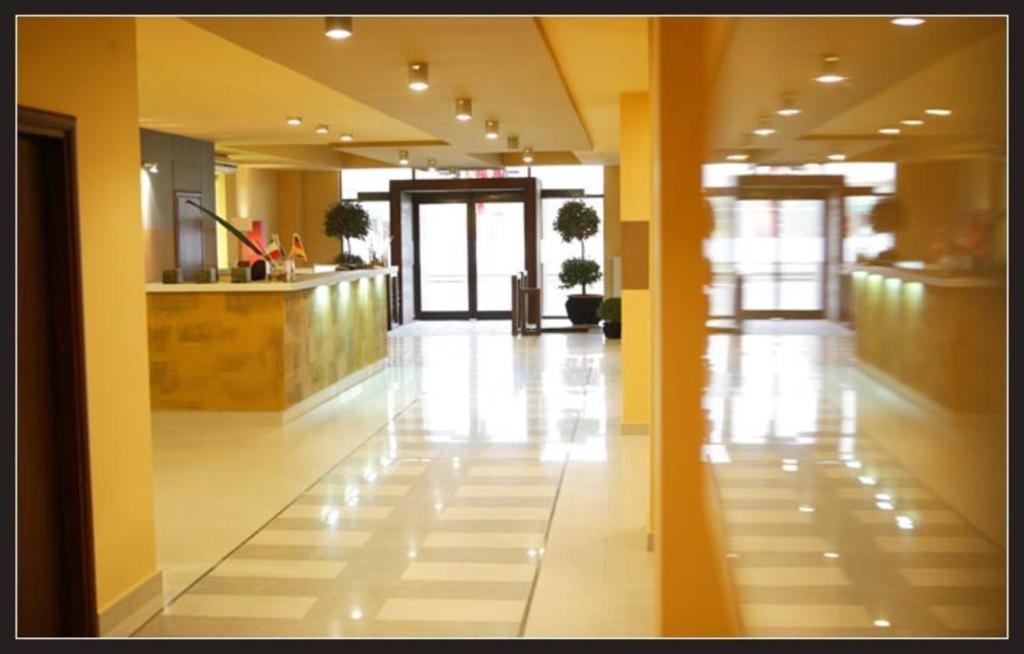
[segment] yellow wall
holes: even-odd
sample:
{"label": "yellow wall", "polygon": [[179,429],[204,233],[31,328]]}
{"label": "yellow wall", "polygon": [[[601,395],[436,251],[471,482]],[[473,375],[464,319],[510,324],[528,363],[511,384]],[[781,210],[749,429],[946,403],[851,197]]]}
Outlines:
{"label": "yellow wall", "polygon": [[140,153],[134,19],[101,19],[23,18],[18,20],[18,105],[71,115],[77,117],[77,161],[91,469],[98,608],[102,609],[156,573],[156,557],[148,370],[143,228],[140,203]]}
{"label": "yellow wall", "polygon": [[[230,266],[229,255],[229,239],[234,241],[234,237],[229,234],[225,228],[218,224],[216,227],[217,247],[217,264],[218,268],[226,268]],[[227,217],[230,215],[227,210],[227,183],[226,179],[228,175],[219,172],[215,177],[215,211],[219,217]]]}
{"label": "yellow wall", "polygon": [[712,480],[700,454],[706,426],[702,405],[708,305],[703,286],[710,280],[710,268],[703,254],[703,241],[711,227],[704,218],[701,171],[706,152],[709,51],[715,45],[709,34],[709,20],[698,18],[652,18],[651,41],[652,204],[653,342],[654,406],[652,416],[655,457],[655,544],[658,566],[659,630],[665,636],[729,636],[738,634],[738,620],[722,548]]}
{"label": "yellow wall", "polygon": [[324,213],[329,205],[341,199],[340,178],[340,171],[303,171],[302,176],[302,226],[300,233],[310,261],[325,264],[332,263],[340,250],[339,240],[326,236],[323,230]]}
{"label": "yellow wall", "polygon": [[[651,222],[651,150],[649,98],[647,93],[625,93],[620,97],[620,218],[622,222]],[[622,422],[631,425],[648,425],[650,421],[651,395],[651,330],[650,289],[628,289],[624,283],[622,295]],[[624,266],[632,265],[631,261],[624,262]]]}
{"label": "yellow wall", "polygon": [[605,166],[604,171],[604,224],[603,235],[604,257],[603,270],[604,296],[609,297],[615,295],[616,290],[613,283],[612,259],[620,256],[621,251],[620,184],[620,166]]}

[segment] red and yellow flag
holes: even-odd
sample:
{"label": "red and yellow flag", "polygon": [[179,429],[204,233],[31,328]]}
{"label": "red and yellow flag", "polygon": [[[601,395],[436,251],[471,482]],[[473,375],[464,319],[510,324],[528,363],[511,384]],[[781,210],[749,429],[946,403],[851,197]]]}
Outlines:
{"label": "red and yellow flag", "polygon": [[294,259],[296,257],[300,258],[304,261],[308,261],[307,257],[301,238],[298,233],[293,233],[290,257]]}

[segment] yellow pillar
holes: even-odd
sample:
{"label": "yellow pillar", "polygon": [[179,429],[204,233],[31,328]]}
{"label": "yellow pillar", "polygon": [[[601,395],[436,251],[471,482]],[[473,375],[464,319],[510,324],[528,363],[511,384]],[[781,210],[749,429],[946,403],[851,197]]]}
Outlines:
{"label": "yellow pillar", "polygon": [[622,266],[622,403],[623,430],[627,433],[648,433],[651,413],[651,296],[649,280],[649,231],[651,212],[651,141],[649,97],[647,93],[624,93],[620,97],[620,246]]}
{"label": "yellow pillar", "polygon": [[711,274],[701,246],[710,229],[703,209],[701,166],[704,159],[708,92],[707,57],[709,22],[703,18],[652,18],[650,43],[652,151],[653,390],[653,440],[655,464],[655,545],[658,561],[659,628],[664,636],[736,636],[738,625],[714,511],[707,466],[699,458],[706,423],[701,404],[705,375],[703,360],[706,344],[707,299],[702,288]]}

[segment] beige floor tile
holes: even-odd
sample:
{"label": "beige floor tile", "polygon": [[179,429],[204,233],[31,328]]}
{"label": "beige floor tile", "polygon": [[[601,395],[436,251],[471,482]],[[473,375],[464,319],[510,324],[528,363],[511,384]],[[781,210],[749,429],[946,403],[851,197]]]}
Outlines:
{"label": "beige floor tile", "polygon": [[904,579],[913,586],[926,587],[1004,587],[1007,581],[1005,571],[1001,569],[971,568],[902,568],[899,572]]}
{"label": "beige floor tile", "polygon": [[497,477],[539,477],[544,478],[551,477],[558,474],[560,468],[556,466],[526,465],[475,465],[470,468],[469,473],[469,477],[484,477],[488,478]]}
{"label": "beige floor tile", "polygon": [[525,608],[525,600],[461,599],[393,598],[385,602],[374,618],[379,621],[408,621],[477,622],[518,623],[522,618]]}
{"label": "beige floor tile", "polygon": [[889,511],[877,510],[857,510],[853,512],[857,520],[865,524],[895,524],[895,517],[905,515],[913,519],[919,526],[936,525],[946,525],[963,524],[962,520],[952,511],[944,510],[899,510],[899,506],[894,510]]}
{"label": "beige floor tile", "polygon": [[775,487],[739,487],[719,486],[719,491],[723,500],[796,500],[798,497],[797,489],[785,487],[781,488]]}
{"label": "beige floor tile", "polygon": [[432,532],[425,539],[422,546],[428,548],[541,548],[544,542],[543,534],[539,533],[466,532]]}
{"label": "beige floor tile", "polygon": [[439,518],[444,521],[454,520],[487,521],[532,521],[547,520],[551,512],[550,508],[546,507],[445,507]]}
{"label": "beige floor tile", "polygon": [[775,552],[779,553],[798,552],[823,552],[833,550],[832,546],[826,539],[815,536],[732,536],[727,539],[728,549],[732,552]]}
{"label": "beige floor tile", "polygon": [[875,486],[839,487],[835,492],[841,499],[856,500],[869,500],[873,502],[877,493],[888,493],[897,504],[902,500],[927,500],[935,498],[934,494],[926,489],[918,487],[898,487],[894,488],[886,487],[883,483]]}
{"label": "beige floor tile", "polygon": [[413,562],[406,569],[401,578],[410,581],[476,581],[499,582],[532,582],[537,568],[534,564],[467,563],[463,562],[452,563],[443,562]]}
{"label": "beige floor tile", "polygon": [[385,520],[390,516],[394,509],[387,506],[349,506],[342,504],[324,504],[320,505],[298,504],[289,507],[279,515],[283,518],[309,518],[325,520],[341,519],[378,520]]}
{"label": "beige floor tile", "polygon": [[350,546],[355,547],[362,546],[371,536],[371,532],[359,531],[311,530],[272,530],[268,529],[257,533],[248,543],[255,545],[300,546]]}
{"label": "beige floor tile", "polygon": [[850,581],[841,567],[837,566],[796,566],[792,567],[756,566],[738,566],[732,570],[734,582],[740,586],[791,586],[795,587],[812,586],[844,586],[849,585]]}
{"label": "beige floor tile", "polygon": [[871,628],[873,620],[864,606],[858,605],[784,604],[742,604],[741,609],[744,626],[757,628],[770,627],[795,628]]}
{"label": "beige floor tile", "polygon": [[209,575],[215,577],[255,577],[309,579],[335,579],[345,567],[346,562],[282,559],[251,559],[229,558],[217,566]]}
{"label": "beige floor tile", "polygon": [[713,467],[713,473],[716,478],[722,480],[781,480],[794,478],[794,473],[785,471],[779,467],[753,466],[746,466],[739,464],[718,464]]}
{"label": "beige floor tile", "polygon": [[241,618],[252,618],[271,619],[276,618],[299,619],[305,616],[318,598],[301,596],[200,594],[190,592],[179,598],[168,610],[169,615],[200,617]]}
{"label": "beige floor tile", "polygon": [[351,485],[331,483],[318,483],[307,492],[308,495],[324,495],[336,497],[343,497],[353,488],[358,491],[360,495],[391,497],[405,496],[411,486],[398,484],[355,484]]}
{"label": "beige floor tile", "polygon": [[1004,608],[996,606],[992,607],[976,606],[932,606],[931,610],[944,626],[950,629],[973,630],[990,630],[995,635],[1001,635],[1005,628],[1006,613]]}
{"label": "beige floor tile", "polygon": [[802,512],[795,507],[791,509],[776,510],[772,509],[730,509],[725,511],[726,522],[733,524],[808,524],[814,522],[814,514]]}
{"label": "beige floor tile", "polygon": [[921,536],[910,533],[905,533],[897,536],[881,536],[874,539],[877,546],[883,551],[893,553],[906,553],[910,552],[923,553],[990,553],[996,551],[994,547],[986,541],[978,537],[955,537]]}
{"label": "beige floor tile", "polygon": [[535,497],[553,497],[558,489],[553,485],[460,485],[456,491],[456,497],[463,498],[512,498]]}

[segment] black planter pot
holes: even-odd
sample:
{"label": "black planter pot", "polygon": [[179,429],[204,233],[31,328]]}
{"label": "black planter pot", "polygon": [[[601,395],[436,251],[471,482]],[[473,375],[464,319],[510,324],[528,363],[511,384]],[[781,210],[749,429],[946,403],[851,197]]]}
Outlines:
{"label": "black planter pot", "polygon": [[565,305],[567,314],[573,325],[598,325],[597,310],[603,299],[602,295],[591,295],[569,295]]}
{"label": "black planter pot", "polygon": [[615,322],[603,321],[602,327],[605,337],[609,339],[621,339],[621,322]]}

